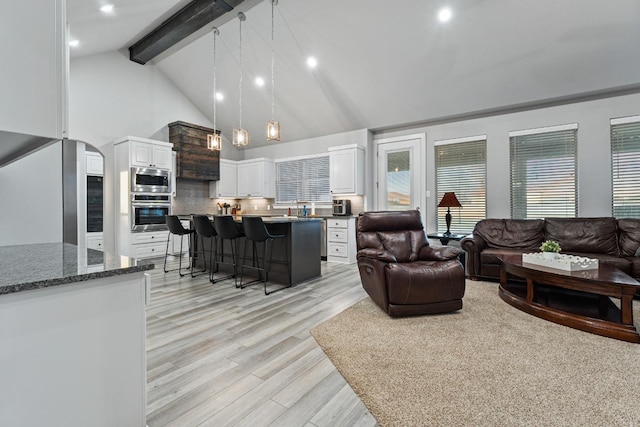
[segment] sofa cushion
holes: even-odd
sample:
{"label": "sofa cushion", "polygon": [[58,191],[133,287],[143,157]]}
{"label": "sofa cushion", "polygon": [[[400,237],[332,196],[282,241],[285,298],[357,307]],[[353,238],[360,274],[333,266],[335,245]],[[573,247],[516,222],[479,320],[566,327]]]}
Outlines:
{"label": "sofa cushion", "polygon": [[628,257],[627,260],[629,260],[631,266],[630,267],[631,271],[629,274],[637,280],[640,280],[640,257]]}
{"label": "sofa cushion", "polygon": [[627,257],[640,257],[640,219],[618,219],[619,245],[620,255]]}
{"label": "sofa cushion", "polygon": [[606,254],[614,256],[618,256],[619,253],[617,244],[616,223],[615,219],[611,217],[605,217],[601,218],[545,218],[545,239],[555,241],[559,243],[563,252],[574,252],[598,254]]}
{"label": "sofa cushion", "polygon": [[483,250],[480,255],[481,263],[483,266],[489,264],[502,265],[500,258],[506,255],[519,255],[525,253],[531,252],[530,250],[526,250],[513,248],[488,248]]}
{"label": "sofa cushion", "polygon": [[493,248],[535,249],[538,249],[543,240],[544,221],[540,220],[493,219],[486,219],[478,222],[474,230],[474,235],[478,235],[486,241],[488,247]]}

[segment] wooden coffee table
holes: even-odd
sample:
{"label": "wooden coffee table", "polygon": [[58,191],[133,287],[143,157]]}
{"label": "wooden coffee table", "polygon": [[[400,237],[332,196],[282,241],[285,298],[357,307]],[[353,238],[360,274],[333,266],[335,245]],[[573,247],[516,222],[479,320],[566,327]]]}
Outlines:
{"label": "wooden coffee table", "polygon": [[[632,304],[634,295],[640,288],[640,283],[618,269],[601,263],[598,269],[579,271],[566,271],[528,263],[522,263],[522,255],[507,255],[501,257],[500,283],[499,294],[504,301],[523,311],[546,320],[588,332],[629,342],[640,343],[640,336],[634,324]],[[526,284],[507,281],[507,274],[526,280]],[[610,298],[620,299],[619,308]]]}

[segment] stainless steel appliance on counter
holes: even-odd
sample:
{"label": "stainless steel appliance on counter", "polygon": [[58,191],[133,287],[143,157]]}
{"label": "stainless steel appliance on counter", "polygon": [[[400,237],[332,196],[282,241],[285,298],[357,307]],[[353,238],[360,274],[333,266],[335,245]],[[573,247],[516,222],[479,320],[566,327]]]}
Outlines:
{"label": "stainless steel appliance on counter", "polygon": [[170,194],[172,190],[171,187],[171,171],[169,170],[153,168],[141,168],[131,167],[131,192],[138,193],[163,193]]}
{"label": "stainless steel appliance on counter", "polygon": [[347,199],[334,199],[333,202],[333,216],[347,216],[351,215],[351,203],[350,205],[351,200]]}
{"label": "stainless steel appliance on counter", "polygon": [[142,194],[131,193],[131,230],[135,232],[158,231],[167,230],[165,216],[171,214],[171,196],[167,194]]}

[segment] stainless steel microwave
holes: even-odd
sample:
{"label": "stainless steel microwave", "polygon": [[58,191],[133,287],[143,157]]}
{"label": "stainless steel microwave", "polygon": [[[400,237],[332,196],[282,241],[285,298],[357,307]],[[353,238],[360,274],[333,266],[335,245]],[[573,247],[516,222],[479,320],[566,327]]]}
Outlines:
{"label": "stainless steel microwave", "polygon": [[171,193],[171,171],[169,170],[153,168],[137,168],[133,167],[131,170],[131,192],[138,193]]}

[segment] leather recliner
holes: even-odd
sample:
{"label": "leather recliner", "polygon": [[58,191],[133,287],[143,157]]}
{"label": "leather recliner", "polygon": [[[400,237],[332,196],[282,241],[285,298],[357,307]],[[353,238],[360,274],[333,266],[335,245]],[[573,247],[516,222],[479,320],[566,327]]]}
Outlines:
{"label": "leather recliner", "polygon": [[419,210],[397,212],[393,211],[363,212],[356,219],[357,261],[362,285],[373,301],[392,317],[408,316],[447,312],[461,309],[465,288],[465,275],[464,268],[458,259],[459,249],[447,246],[437,247],[429,246],[423,227]]}

